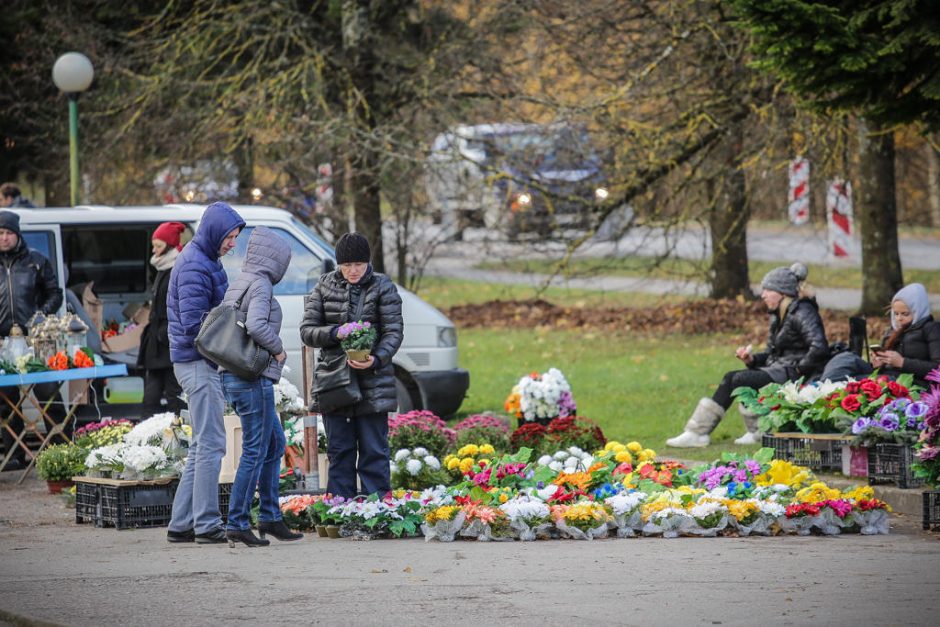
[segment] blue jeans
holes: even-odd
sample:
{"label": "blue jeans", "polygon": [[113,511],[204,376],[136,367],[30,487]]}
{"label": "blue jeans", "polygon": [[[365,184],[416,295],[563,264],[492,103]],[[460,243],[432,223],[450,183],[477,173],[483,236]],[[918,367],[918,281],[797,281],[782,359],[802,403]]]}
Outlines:
{"label": "blue jeans", "polygon": [[390,474],[387,412],[350,417],[335,415],[323,415],[327,438],[327,454],[330,462],[327,489],[332,494],[350,498],[357,495],[357,471],[363,494],[378,494],[383,497],[390,489]]}
{"label": "blue jeans", "polygon": [[234,530],[247,530],[250,526],[250,510],[256,489],[260,499],[259,522],[272,522],[281,520],[278,498],[279,494],[279,475],[281,460],[285,452],[286,440],[275,405],[272,380],[262,377],[255,381],[248,381],[225,371],[222,375],[222,384],[226,400],[231,404],[241,419],[243,438],[242,451],[232,490],[228,517],[227,528]]}
{"label": "blue jeans", "polygon": [[174,500],[169,530],[180,532],[192,529],[198,534],[207,533],[222,526],[218,497],[218,481],[222,459],[225,454],[225,431],[223,419],[224,403],[219,374],[215,366],[203,360],[174,364],[174,373],[188,399],[188,405],[193,433],[186,464]]}

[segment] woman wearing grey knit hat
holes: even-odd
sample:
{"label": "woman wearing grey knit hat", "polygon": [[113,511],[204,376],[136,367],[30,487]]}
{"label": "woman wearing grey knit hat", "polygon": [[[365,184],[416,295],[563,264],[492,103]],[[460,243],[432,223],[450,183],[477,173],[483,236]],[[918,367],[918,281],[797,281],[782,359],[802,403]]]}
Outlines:
{"label": "woman wearing grey knit hat", "polygon": [[[767,347],[761,353],[752,354],[750,346],[737,348],[736,355],[748,368],[727,372],[711,398],[702,398],[689,419],[682,434],[668,440],[666,445],[676,447],[704,447],[710,443],[710,434],[716,427],[732,403],[732,392],[739,387],[758,389],[771,382],[782,383],[804,377],[810,377],[821,371],[829,356],[829,347],[815,300],[804,282],[808,273],[806,265],[795,263],[789,267],[778,267],[767,273],[761,283],[761,298],[770,312],[770,326]],[[740,410],[748,431],[734,443],[745,445],[760,443],[760,435],[756,417],[741,406]]]}

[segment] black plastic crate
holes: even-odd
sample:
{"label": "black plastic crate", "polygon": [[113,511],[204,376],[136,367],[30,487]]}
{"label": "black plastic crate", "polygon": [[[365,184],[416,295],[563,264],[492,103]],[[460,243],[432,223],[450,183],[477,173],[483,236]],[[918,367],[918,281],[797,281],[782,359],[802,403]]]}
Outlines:
{"label": "black plastic crate", "polygon": [[886,483],[894,483],[900,488],[912,488],[921,487],[925,482],[921,479],[913,476],[913,451],[910,445],[887,443],[878,443],[868,448],[868,474],[869,484]]}
{"label": "black plastic crate", "polygon": [[783,460],[818,471],[830,470],[842,472],[842,449],[843,441],[839,439],[824,439],[794,434],[762,434],[762,446],[775,449],[775,458]]}
{"label": "black plastic crate", "polygon": [[227,522],[227,518],[232,490],[233,483],[219,483],[219,506],[221,515],[223,522]]}
{"label": "black plastic crate", "polygon": [[940,531],[940,491],[925,491],[923,494],[923,528],[926,530],[936,530]]}
{"label": "black plastic crate", "polygon": [[104,483],[76,481],[76,523],[92,523],[97,527],[113,527],[120,529],[166,526],[169,522],[178,479],[165,483]]}

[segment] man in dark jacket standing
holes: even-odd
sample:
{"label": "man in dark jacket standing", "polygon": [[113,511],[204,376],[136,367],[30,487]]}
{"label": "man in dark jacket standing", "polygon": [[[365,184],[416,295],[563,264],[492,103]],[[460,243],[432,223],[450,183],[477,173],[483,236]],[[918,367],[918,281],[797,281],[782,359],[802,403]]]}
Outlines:
{"label": "man in dark jacket standing", "polygon": [[[15,323],[26,334],[28,321],[37,310],[47,315],[56,312],[63,302],[63,293],[58,284],[52,265],[48,259],[39,252],[30,250],[21,237],[19,215],[9,211],[0,211],[0,262],[4,274],[0,281],[0,336],[8,337]],[[19,447],[11,451],[15,437],[3,428],[4,453],[10,457],[5,470],[19,469],[25,465],[25,451]],[[34,386],[34,395],[43,403],[52,398],[58,401],[58,384],[51,383]],[[50,416],[59,423],[64,416],[64,406],[56,401],[49,409]],[[23,428],[22,418],[13,415],[9,426],[19,433]],[[5,393],[14,403],[19,397],[19,388],[6,388]],[[70,424],[65,427],[66,437],[71,434]]]}
{"label": "man in dark jacket standing", "polygon": [[402,301],[396,287],[386,275],[372,272],[371,250],[367,239],[359,233],[348,233],[338,240],[335,248],[338,270],[322,275],[307,301],[300,331],[303,343],[320,349],[319,360],[333,363],[345,353],[337,336],[338,327],[348,322],[369,321],[379,332],[367,361],[347,361],[357,378],[362,397],[359,402],[322,413],[328,438],[327,453],[330,463],[328,491],[346,498],[358,494],[356,482],[357,469],[363,493],[384,495],[390,488],[388,429],[388,413],[397,409],[397,394],[392,359],[403,341]]}
{"label": "man in dark jacket standing", "polygon": [[167,298],[168,332],[170,343],[170,358],[174,366],[174,373],[187,398],[193,434],[186,465],[175,496],[167,536],[169,542],[227,543],[219,511],[218,480],[222,459],[225,455],[224,402],[220,376],[216,365],[205,360],[196,349],[194,342],[206,313],[221,302],[228,286],[228,280],[220,258],[234,248],[237,236],[245,226],[245,221],[226,203],[216,202],[209,205],[203,215],[194,238],[178,256],[171,272]]}

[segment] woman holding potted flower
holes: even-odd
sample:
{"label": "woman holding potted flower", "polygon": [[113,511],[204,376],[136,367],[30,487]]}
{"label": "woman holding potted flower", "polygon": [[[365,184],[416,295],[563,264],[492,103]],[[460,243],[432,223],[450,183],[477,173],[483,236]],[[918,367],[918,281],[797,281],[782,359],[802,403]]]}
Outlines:
{"label": "woman holding potted flower", "polygon": [[834,356],[826,366],[821,378],[833,381],[843,381],[850,377],[866,377],[876,369],[893,379],[907,373],[914,375],[914,385],[927,388],[926,374],[940,365],[940,323],[936,322],[931,314],[927,291],[922,284],[914,283],[906,286],[896,293],[890,305],[891,330],[887,332],[880,346],[871,346],[871,363],[866,362],[853,352],[844,352]]}
{"label": "woman holding potted flower", "polygon": [[[357,473],[364,493],[384,494],[390,490],[390,474],[388,432],[388,413],[397,409],[397,395],[392,360],[403,339],[402,301],[395,286],[387,276],[374,272],[371,263],[371,250],[367,239],[359,233],[348,233],[339,238],[335,247],[337,270],[323,274],[308,298],[300,330],[303,343],[319,349],[319,364],[338,363],[342,369],[348,367],[349,388],[357,388],[358,394],[351,394],[350,398],[359,397],[340,406],[327,406],[323,385],[314,384],[314,403],[323,415],[328,439],[327,455],[330,462],[328,492],[348,498],[357,495]],[[347,330],[370,329],[375,338],[373,346],[363,355],[347,356],[343,345]]]}
{"label": "woman holding potted flower", "polygon": [[[710,434],[717,426],[732,402],[732,392],[739,387],[758,389],[771,382],[781,383],[815,375],[821,371],[829,356],[829,348],[822,322],[815,299],[804,284],[807,274],[807,267],[799,262],[787,267],[777,267],[763,277],[761,298],[770,312],[770,326],[767,347],[762,353],[752,354],[750,346],[737,348],[736,355],[748,368],[727,372],[712,397],[701,399],[681,434],[666,441],[669,447],[704,447],[710,443]],[[737,444],[747,445],[761,442],[756,417],[742,408],[741,412],[748,432],[734,441]]]}

